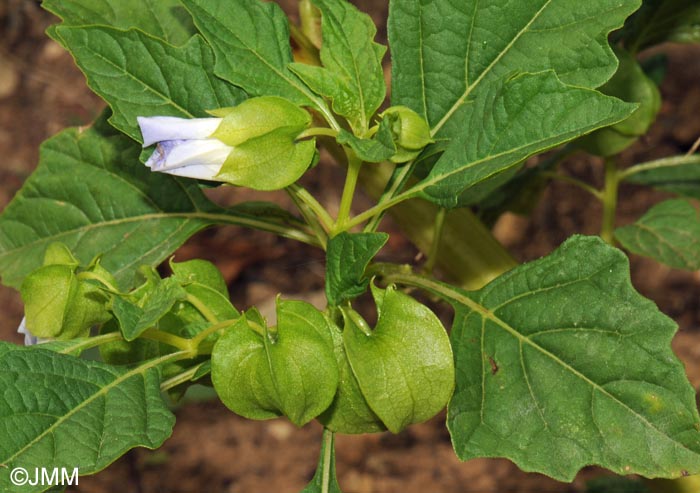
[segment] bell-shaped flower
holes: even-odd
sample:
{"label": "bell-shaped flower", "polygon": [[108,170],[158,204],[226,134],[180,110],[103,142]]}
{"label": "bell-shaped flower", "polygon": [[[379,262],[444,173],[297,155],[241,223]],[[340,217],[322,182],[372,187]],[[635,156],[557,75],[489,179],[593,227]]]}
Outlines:
{"label": "bell-shaped flower", "polygon": [[175,117],[157,116],[155,117],[137,117],[142,134],[144,148],[157,143],[156,149],[145,163],[151,170],[186,177],[209,180],[215,180],[224,162],[234,148],[211,136],[218,128],[223,118],[203,118],[187,119]]}

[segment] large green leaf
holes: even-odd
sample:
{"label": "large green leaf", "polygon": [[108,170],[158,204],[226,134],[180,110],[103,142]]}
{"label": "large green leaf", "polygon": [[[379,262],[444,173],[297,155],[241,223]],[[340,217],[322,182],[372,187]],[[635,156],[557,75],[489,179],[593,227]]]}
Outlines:
{"label": "large green leaf", "polygon": [[[44,252],[51,243],[60,241],[70,248],[84,266],[98,255],[102,257],[101,265],[114,274],[121,286],[131,285],[137,267],[144,264],[155,265],[161,262],[195,232],[216,222],[255,225],[267,223],[265,217],[276,213],[262,204],[251,204],[225,213],[207,200],[194,182],[152,172],[138,161],[140,146],[101,121],[87,130],[67,129],[44,143],[41,148],[39,166],[0,217],[0,272],[6,285],[18,287],[26,275],[42,265]],[[284,217],[269,220],[268,226],[285,221]],[[282,227],[277,232],[283,235],[286,228]]]}
{"label": "large green leaf", "polygon": [[43,485],[16,487],[10,482],[10,472],[16,466],[31,471],[35,468],[78,467],[80,475],[91,474],[104,468],[128,450],[138,446],[157,449],[170,434],[175,418],[161,398],[159,373],[154,360],[132,369],[121,369],[97,362],[84,360],[35,347],[24,348],[0,341],[0,464],[0,489],[4,492],[30,493],[47,489]]}
{"label": "large green leaf", "polygon": [[667,200],[654,206],[642,217],[634,223],[620,228],[615,231],[615,236],[624,248],[634,253],[653,258],[672,267],[681,269],[694,270],[700,269],[700,219],[698,212],[692,204],[685,200]]}
{"label": "large green leaf", "polygon": [[179,0],[91,0],[89,3],[81,0],[43,0],[42,7],[60,17],[63,21],[62,26],[73,26],[102,25],[123,29],[136,28],[174,45],[182,45],[196,32],[191,18]]}
{"label": "large green leaf", "polygon": [[71,52],[81,70],[85,73],[89,86],[109,104],[113,112],[110,123],[137,141],[143,140],[136,120],[137,116],[176,116],[186,118],[208,116],[206,110],[235,105],[245,99],[245,93],[213,75],[214,57],[211,50],[199,36],[194,37],[184,46],[176,47],[137,30],[123,31],[107,27],[69,27],[57,26],[56,33]]}
{"label": "large green leaf", "polygon": [[624,177],[624,180],[633,183],[651,186],[661,190],[671,192],[686,197],[700,199],[700,153],[688,156],[678,156],[645,163],[639,165],[648,168],[639,172]]}
{"label": "large green leaf", "polygon": [[280,96],[300,105],[312,105],[317,98],[287,67],[293,60],[289,39],[289,29],[287,17],[276,3],[254,0],[182,0],[192,15],[196,25],[213,49],[216,57],[215,74],[246,90],[250,95],[264,95]]}
{"label": "large green leaf", "polygon": [[632,16],[627,21],[621,35],[627,47],[633,51],[639,51],[653,45],[668,41],[684,43],[700,43],[700,4],[695,0],[644,0],[642,7]]}
{"label": "large green leaf", "polygon": [[450,137],[458,133],[476,131],[473,127],[466,128],[450,124],[460,107],[487,91],[490,84],[515,72],[534,72],[553,70],[564,83],[587,88],[597,88],[611,77],[616,67],[615,57],[607,43],[607,33],[623,24],[624,19],[639,6],[639,0],[623,0],[616,2],[605,0],[532,0],[528,1],[492,0],[488,2],[440,0],[395,0],[390,3],[389,37],[392,54],[392,103],[408,106],[427,118],[434,132]]}
{"label": "large green leaf", "polygon": [[320,57],[323,64],[323,68],[300,64],[293,64],[292,69],[318,94],[331,98],[334,110],[348,119],[356,133],[362,134],[368,129],[371,118],[384,100],[386,93],[386,89],[381,61],[387,48],[374,42],[376,28],[371,18],[345,0],[315,0],[314,3],[321,12],[323,42],[320,52]]}
{"label": "large green leaf", "polygon": [[682,366],[669,347],[677,326],[631,286],[626,255],[595,237],[573,237],[548,257],[516,268],[474,293],[436,284],[433,289],[455,305],[456,317],[451,336],[457,373],[456,389],[448,410],[448,424],[456,452],[462,460],[477,457],[507,457],[525,471],[536,471],[570,482],[581,467],[597,464],[621,474],[672,477],[700,472],[700,423],[693,388],[689,385]]}
{"label": "large green leaf", "polygon": [[460,203],[460,193],[517,165],[529,156],[561,144],[599,128],[618,122],[627,117],[636,107],[590,89],[565,86],[552,71],[535,74],[524,74],[505,79],[502,83],[493,83],[488,86],[489,90],[473,101],[462,106],[459,112],[464,131],[453,140],[425,179],[413,187],[412,192],[420,192],[427,198],[445,207],[452,207]]}

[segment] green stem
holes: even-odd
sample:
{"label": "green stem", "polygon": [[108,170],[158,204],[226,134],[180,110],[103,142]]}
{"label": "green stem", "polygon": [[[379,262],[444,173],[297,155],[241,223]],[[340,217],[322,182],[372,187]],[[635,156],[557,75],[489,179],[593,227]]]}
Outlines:
{"label": "green stem", "polygon": [[181,373],[178,374],[162,382],[160,386],[161,391],[166,391],[181,384],[192,380],[192,379],[197,372],[204,363],[199,364],[194,366]]}
{"label": "green stem", "polygon": [[320,136],[326,136],[334,138],[338,136],[339,131],[338,130],[325,127],[311,127],[301,132],[296,138],[298,140],[311,137]]}
{"label": "green stem", "polygon": [[[222,214],[197,212],[195,213],[179,213],[169,214],[168,217],[175,218],[200,219],[220,224],[228,224],[256,229],[273,233],[280,236],[292,239],[314,246],[320,246],[316,237],[308,232],[286,225],[281,224],[274,222],[261,220],[250,217],[237,216],[228,214]],[[161,213],[137,217],[139,221],[146,220],[152,217],[159,220],[163,215]]]}
{"label": "green stem", "polygon": [[700,155],[692,155],[673,156],[635,165],[618,172],[618,180],[623,181],[636,174],[645,171],[661,168],[695,164],[700,164]]}
{"label": "green stem", "polygon": [[77,274],[77,279],[86,279],[95,280],[102,284],[108,291],[114,294],[123,294],[108,280],[96,273],[88,271],[84,271]]}
{"label": "green stem", "polygon": [[196,355],[197,351],[196,352],[197,346],[193,342],[194,339],[188,339],[181,337],[153,328],[149,328],[140,335],[139,337],[164,343],[173,347],[180,349],[181,351],[193,353],[192,356]]}
{"label": "green stem", "polygon": [[418,194],[412,190],[395,196],[389,199],[379,203],[354,217],[345,224],[345,229],[350,229],[381,214],[400,203],[415,197]]}
{"label": "green stem", "polygon": [[614,245],[614,237],[615,215],[617,207],[619,184],[619,174],[616,162],[614,158],[610,157],[605,159],[605,183],[602,196],[603,208],[603,215],[600,235],[602,239],[611,245]]}
{"label": "green stem", "polygon": [[78,341],[75,341],[73,345],[64,348],[59,352],[62,354],[70,354],[80,350],[80,351],[104,344],[124,340],[120,332],[112,332]]}
{"label": "green stem", "polygon": [[587,183],[577,179],[570,176],[552,172],[543,172],[542,175],[544,177],[561,181],[574,185],[593,195],[593,196],[602,201],[603,199],[603,192],[599,190]]}
{"label": "green stem", "polygon": [[331,477],[332,461],[334,442],[334,436],[333,432],[325,428],[324,427],[322,440],[324,452],[322,462],[322,487],[321,489],[322,493],[329,493],[330,489]]}
{"label": "green stem", "polygon": [[218,318],[211,309],[198,298],[192,294],[188,293],[186,297],[186,301],[199,311],[205,318],[209,322],[215,324],[219,322]]}
{"label": "green stem", "polygon": [[198,348],[205,339],[211,335],[230,326],[240,319],[238,318],[218,322],[199,333],[194,337],[190,340],[193,347]]}
{"label": "green stem", "polygon": [[332,231],[335,235],[349,228],[351,208],[356,188],[361,167],[362,167],[362,160],[355,155],[352,151],[346,149],[346,153],[348,161],[348,166],[346,178],[341,198],[338,216],[334,227]]}
{"label": "green stem", "polygon": [[[380,197],[379,196],[378,204],[391,200],[403,187],[413,171],[415,161],[412,161],[401,167],[397,174],[396,170],[392,174],[392,179],[390,179]],[[372,232],[376,231],[387,209],[379,212],[370,219],[364,229],[367,232]]]}
{"label": "green stem", "polygon": [[303,216],[309,226],[315,233],[321,247],[325,250],[329,231],[333,228],[334,221],[323,206],[305,189],[297,184],[293,184],[286,188],[287,193],[294,202],[296,206]]}

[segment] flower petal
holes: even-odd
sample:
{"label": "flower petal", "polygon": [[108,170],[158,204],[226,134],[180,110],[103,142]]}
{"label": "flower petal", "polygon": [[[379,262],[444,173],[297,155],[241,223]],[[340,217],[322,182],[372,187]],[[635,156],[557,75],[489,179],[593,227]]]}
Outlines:
{"label": "flower petal", "polygon": [[27,318],[23,317],[19,326],[17,332],[25,336],[24,343],[25,346],[30,346],[39,343],[39,339],[31,334],[26,326],[26,319]]}
{"label": "flower petal", "polygon": [[212,180],[219,170],[233,148],[224,144],[220,141],[215,139],[207,139],[205,140],[176,140],[160,142],[146,164],[152,171],[165,172],[173,175]]}
{"label": "flower petal", "polygon": [[196,118],[192,119],[166,116],[144,117],[138,116],[137,120],[140,127],[143,138],[143,147],[147,147],[158,142],[164,141],[185,139],[192,140],[207,139],[216,131],[222,119],[220,118]]}

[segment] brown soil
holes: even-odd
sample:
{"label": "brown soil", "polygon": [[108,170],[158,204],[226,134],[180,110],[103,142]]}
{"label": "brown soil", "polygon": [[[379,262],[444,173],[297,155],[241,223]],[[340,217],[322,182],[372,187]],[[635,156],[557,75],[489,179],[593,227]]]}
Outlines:
{"label": "brown soil", "polygon": [[[177,424],[172,438],[159,451],[134,450],[98,475],[82,478],[74,492],[87,493],[131,492],[138,493],[181,493],[298,492],[313,475],[317,458],[321,429],[315,423],[298,430],[287,421],[252,422],[237,417],[213,400],[186,403],[177,409]],[[89,91],[69,55],[42,33],[52,18],[30,0],[10,0],[0,3],[0,157],[0,208],[7,204],[37,163],[39,143],[66,126],[89,123],[103,108],[101,101]],[[412,427],[399,435],[341,436],[337,438],[338,477],[345,493],[416,492],[584,492],[586,479],[606,473],[594,468],[585,469],[570,486],[539,475],[523,473],[507,460],[475,460],[460,464],[452,451],[442,415],[429,422]],[[176,254],[180,259],[200,257],[215,261],[227,277],[234,302],[240,307],[262,304],[270,306],[276,293],[322,301],[323,259],[319,251],[261,233],[232,228],[223,228],[200,233]],[[496,234],[523,262],[545,255],[573,233],[597,234],[601,209],[583,193],[567,184],[551,184],[529,219],[506,214],[496,226]],[[623,155],[627,164],[685,152],[700,134],[700,83],[700,47],[666,47],[670,58],[669,75],[662,87],[665,104],[651,134]],[[632,278],[639,291],[656,301],[663,311],[677,320],[681,328],[673,344],[684,363],[694,387],[700,386],[700,309],[700,280],[697,273],[680,272],[637,257],[632,258]],[[0,339],[22,343],[15,331],[22,315],[21,301],[14,291],[0,287]],[[621,225],[632,221],[663,195],[632,187],[624,187],[618,221]],[[566,172],[600,184],[602,163],[577,157],[566,164]],[[330,201],[340,174],[331,166],[320,166],[310,186],[327,194]],[[388,256],[409,262],[416,252],[401,238],[392,239]],[[246,198],[229,192],[218,200],[234,202]],[[381,26],[386,13],[384,7],[374,15]],[[370,0],[355,3],[373,5]]]}

